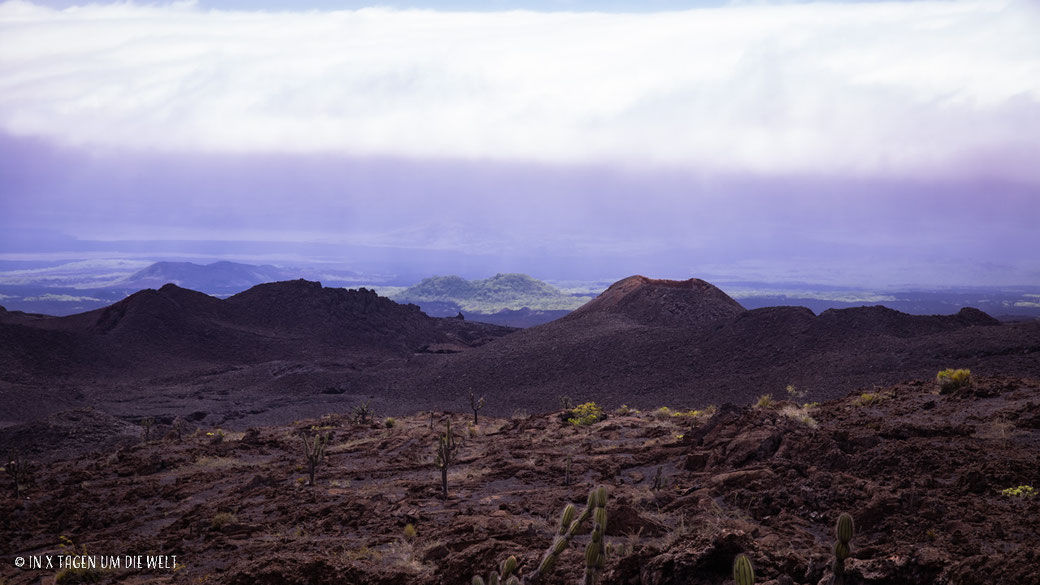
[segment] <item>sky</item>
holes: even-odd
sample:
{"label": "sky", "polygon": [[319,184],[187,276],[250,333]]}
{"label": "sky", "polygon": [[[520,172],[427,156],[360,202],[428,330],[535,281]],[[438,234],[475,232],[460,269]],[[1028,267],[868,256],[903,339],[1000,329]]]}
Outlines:
{"label": "sky", "polygon": [[49,261],[95,258],[231,259],[284,263],[319,261],[416,276],[452,272],[474,277],[517,270],[548,278],[610,278],[633,274],[877,286],[1040,285],[1040,19],[1040,3],[1027,0],[877,2],[565,1],[476,2],[236,1],[120,3],[30,2],[0,2],[0,261]]}

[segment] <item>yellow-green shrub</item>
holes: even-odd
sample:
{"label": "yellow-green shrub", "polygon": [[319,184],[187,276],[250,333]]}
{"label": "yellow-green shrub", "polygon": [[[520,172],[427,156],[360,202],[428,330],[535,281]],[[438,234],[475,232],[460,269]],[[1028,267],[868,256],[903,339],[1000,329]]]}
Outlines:
{"label": "yellow-green shrub", "polygon": [[941,390],[954,390],[960,388],[969,386],[971,382],[971,373],[969,369],[948,369],[938,372],[936,379]]}
{"label": "yellow-green shrub", "polygon": [[570,412],[570,416],[567,420],[569,423],[580,426],[590,425],[603,419],[604,417],[602,408],[590,401],[579,405]]}

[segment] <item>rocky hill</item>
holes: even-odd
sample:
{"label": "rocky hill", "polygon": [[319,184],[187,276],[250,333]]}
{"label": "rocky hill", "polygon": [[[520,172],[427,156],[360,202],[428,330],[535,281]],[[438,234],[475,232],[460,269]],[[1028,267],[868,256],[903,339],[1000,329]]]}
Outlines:
{"label": "rocky hill", "polygon": [[[140,291],[108,307],[76,315],[45,319],[20,318],[0,324],[0,390],[12,397],[0,406],[0,422],[49,414],[54,408],[99,404],[123,414],[141,409],[216,410],[220,412],[267,412],[272,402],[292,411],[317,407],[297,404],[303,396],[318,396],[301,400],[324,404],[327,398],[356,399],[351,389],[369,394],[371,369],[396,360],[403,362],[418,352],[461,352],[513,331],[508,328],[453,319],[430,318],[413,305],[401,305],[365,289],[351,290],[322,287],[320,283],[300,280],[263,284],[223,300],[173,285]],[[32,401],[14,398],[31,394]]]}
{"label": "rocky hill", "polygon": [[1040,376],[1040,322],[1003,324],[977,310],[965,309],[952,316],[915,316],[877,306],[826,311],[818,316],[801,307],[772,307],[747,311],[715,287],[702,281],[660,281],[637,276],[620,281],[597,298],[565,318],[511,335],[474,351],[443,359],[396,386],[403,396],[417,396],[420,388],[437,387],[447,396],[462,396],[471,388],[483,389],[502,414],[518,407],[535,413],[552,405],[560,395],[601,401],[613,407],[625,403],[647,408],[663,401],[693,406],[724,402],[748,403],[765,393],[780,394],[791,383],[814,399],[834,398],[857,388],[931,375],[945,367],[968,367],[981,372]]}

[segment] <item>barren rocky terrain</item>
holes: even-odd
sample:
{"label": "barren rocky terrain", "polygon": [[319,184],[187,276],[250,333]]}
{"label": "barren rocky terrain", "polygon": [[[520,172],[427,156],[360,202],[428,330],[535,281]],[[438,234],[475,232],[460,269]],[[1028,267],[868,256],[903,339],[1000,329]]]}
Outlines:
{"label": "barren rocky terrain", "polygon": [[[14,569],[13,556],[77,553],[92,555],[176,555],[178,568],[73,572],[61,578],[126,583],[463,584],[515,554],[521,576],[530,574],[553,541],[558,516],[568,502],[583,510],[589,489],[604,485],[609,493],[607,539],[611,549],[602,584],[727,584],[734,556],[744,551],[753,560],[759,584],[829,584],[835,519],[844,511],[854,516],[856,528],[846,569],[850,583],[878,585],[931,584],[1022,584],[1035,582],[1040,552],[1040,498],[1004,494],[1001,490],[1040,483],[1040,381],[988,376],[963,389],[941,394],[932,380],[908,382],[811,406],[782,402],[756,407],[721,406],[714,412],[608,411],[606,419],[583,427],[564,421],[561,412],[505,419],[483,417],[473,426],[471,414],[419,413],[387,423],[380,416],[364,425],[343,414],[235,433],[191,425],[179,438],[166,424],[154,428],[151,442],[143,442],[142,430],[93,411],[72,411],[39,425],[25,449],[35,463],[20,500],[5,489],[0,505],[0,579],[12,585],[53,582],[56,570]],[[442,500],[433,447],[449,419],[463,440],[457,463],[448,470],[449,498]],[[544,583],[579,583],[588,535],[579,533]],[[302,439],[320,430],[334,433],[313,485],[309,487]],[[69,456],[84,444],[99,446],[97,452]],[[122,448],[97,442],[124,441]]]}

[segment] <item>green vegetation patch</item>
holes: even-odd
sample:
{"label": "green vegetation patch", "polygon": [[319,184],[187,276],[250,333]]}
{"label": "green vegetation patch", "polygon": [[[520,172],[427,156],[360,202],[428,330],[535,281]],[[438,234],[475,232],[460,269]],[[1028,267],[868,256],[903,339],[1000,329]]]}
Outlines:
{"label": "green vegetation patch", "polygon": [[497,275],[483,280],[467,280],[458,276],[437,276],[425,279],[419,283],[393,296],[393,300],[400,302],[424,303],[435,302],[451,302],[456,304],[465,312],[493,313],[505,309],[517,310],[526,307],[533,310],[574,310],[589,300],[587,296],[571,296],[544,282],[524,274],[510,273]]}
{"label": "green vegetation patch", "polygon": [[567,422],[577,426],[587,426],[605,419],[603,409],[591,401],[579,405],[570,412]]}

